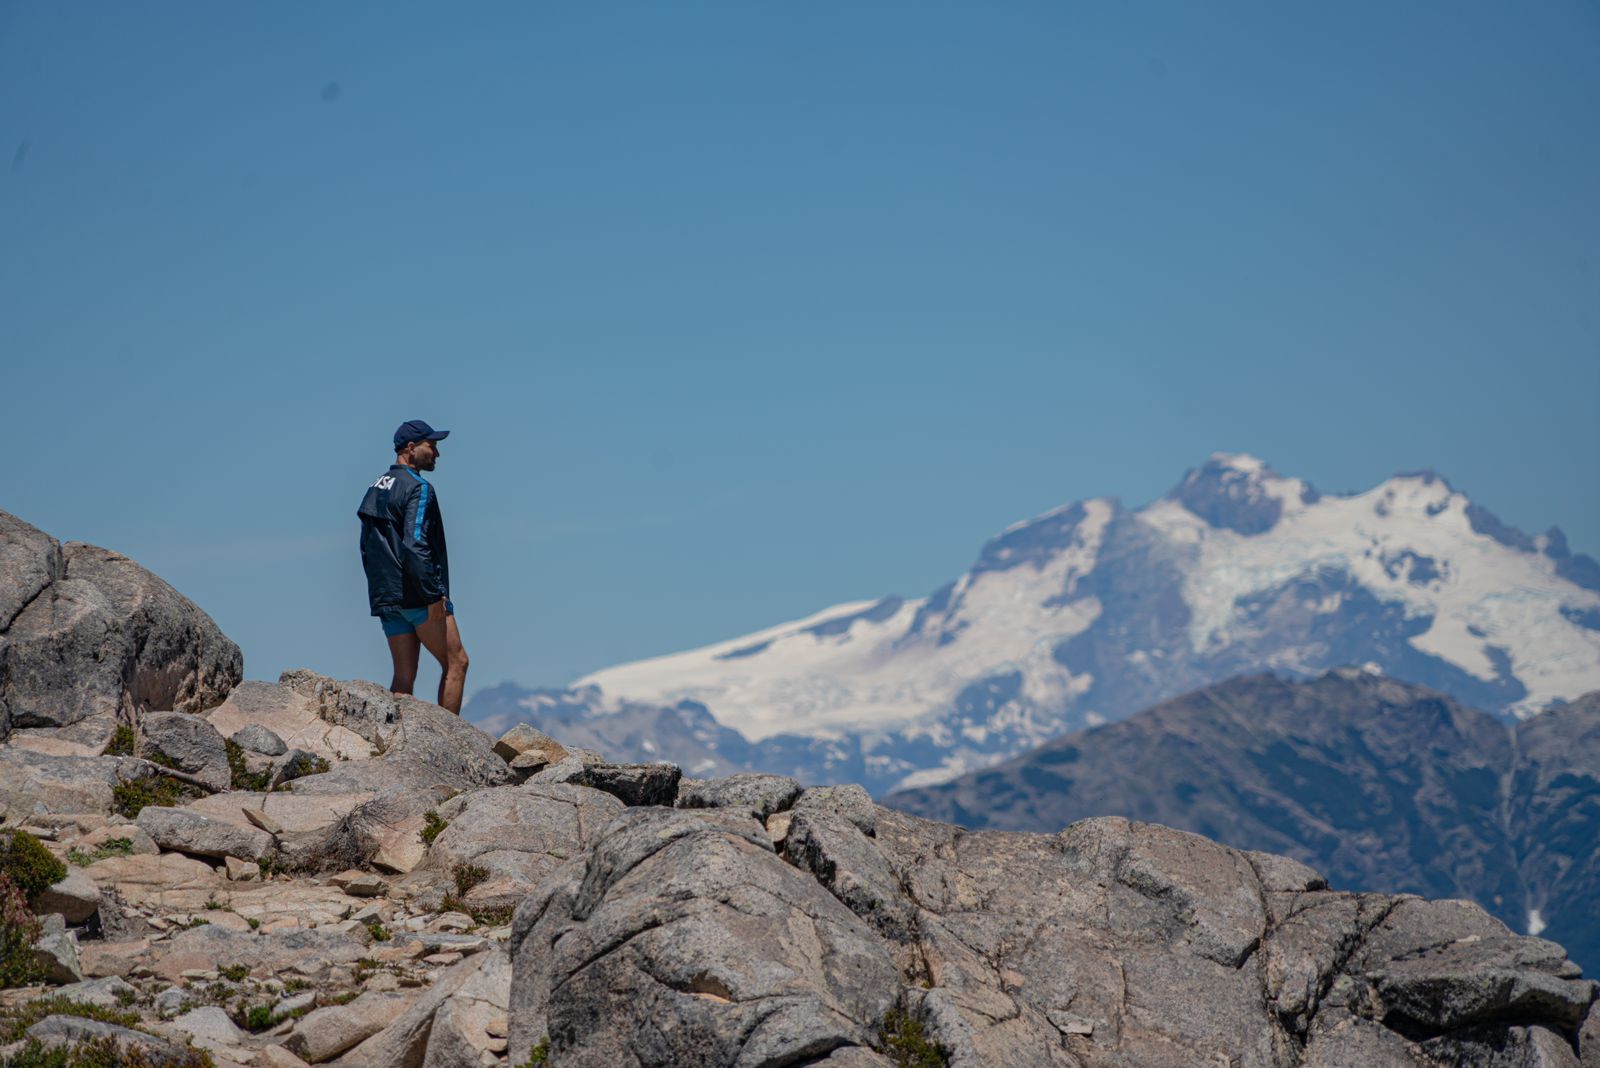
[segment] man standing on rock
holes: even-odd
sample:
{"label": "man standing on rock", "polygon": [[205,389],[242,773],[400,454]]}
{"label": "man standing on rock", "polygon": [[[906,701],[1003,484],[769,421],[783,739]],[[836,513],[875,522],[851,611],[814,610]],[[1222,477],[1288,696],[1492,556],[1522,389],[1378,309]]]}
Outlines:
{"label": "man standing on rock", "polygon": [[393,440],[397,461],[368,488],[358,511],[362,526],[360,549],[368,584],[371,614],[380,618],[393,660],[392,693],[412,694],[422,646],[426,647],[442,667],[437,704],[460,715],[468,663],[450,598],[446,540],[437,496],[421,472],[433,472],[440,453],[439,444],[450,431],[436,431],[422,420],[410,420],[397,427]]}

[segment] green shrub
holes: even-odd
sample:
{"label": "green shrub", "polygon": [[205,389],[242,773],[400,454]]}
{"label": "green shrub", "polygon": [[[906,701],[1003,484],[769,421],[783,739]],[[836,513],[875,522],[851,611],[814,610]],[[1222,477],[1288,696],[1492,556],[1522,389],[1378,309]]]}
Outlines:
{"label": "green shrub", "polygon": [[116,727],[109,742],[104,750],[102,755],[123,756],[133,756],[137,742],[137,736],[133,728],[127,725],[121,725]]}
{"label": "green shrub", "polygon": [[47,888],[66,876],[67,868],[34,836],[24,831],[18,830],[10,833],[8,837],[0,837],[0,874],[7,876],[29,901]]}
{"label": "green shrub", "polygon": [[38,971],[31,946],[41,933],[38,921],[29,908],[26,897],[6,875],[0,873],[0,989],[26,985],[36,977]]}
{"label": "green shrub", "polygon": [[250,966],[241,963],[221,967],[218,972],[222,977],[234,983],[243,982],[250,974]]}
{"label": "green shrub", "polygon": [[159,775],[153,777],[122,782],[113,787],[113,798],[115,807],[120,814],[128,818],[134,818],[145,806],[172,807],[185,798],[204,796],[202,791],[169,776]]}
{"label": "green shrub", "polygon": [[373,939],[378,942],[386,942],[390,940],[392,936],[388,929],[380,923],[376,921],[372,921],[365,924]]}
{"label": "green shrub", "polygon": [[448,822],[440,817],[436,811],[430,810],[424,814],[424,826],[420,833],[423,841],[430,846],[440,833],[448,826]]}
{"label": "green shrub", "polygon": [[130,1028],[138,1028],[139,1014],[127,1011],[104,1008],[94,1004],[59,996],[51,996],[34,1000],[0,1012],[0,1044],[22,1040],[28,1028],[48,1016],[59,1015],[83,1018]]}
{"label": "green shrub", "polygon": [[458,894],[464,896],[473,888],[489,878],[490,872],[484,867],[472,864],[456,864],[453,869],[452,874]]}
{"label": "green shrub", "polygon": [[31,1040],[20,1050],[14,1053],[3,1062],[4,1068],[214,1068],[215,1062],[207,1052],[188,1048],[173,1056],[153,1053],[140,1046],[119,1044],[115,1039],[107,1037],[49,1049],[37,1040]]}
{"label": "green shrub", "polygon": [[147,745],[141,755],[146,761],[174,770],[181,771],[185,770],[176,761],[155,745]]}
{"label": "green shrub", "polygon": [[230,773],[231,787],[238,790],[265,791],[269,785],[270,771],[251,772],[248,768],[244,750],[241,746],[230,738],[225,740],[225,746]]}
{"label": "green shrub", "polygon": [[133,841],[129,838],[116,838],[107,840],[90,852],[86,853],[78,849],[73,849],[68,852],[67,859],[72,864],[83,867],[108,857],[129,856],[133,851]]}
{"label": "green shrub", "polygon": [[243,1025],[246,1029],[252,1032],[258,1032],[271,1028],[281,1021],[281,1017],[274,1013],[272,1004],[261,1004],[250,1007],[244,1016]]}
{"label": "green shrub", "polygon": [[893,1060],[897,1068],[947,1068],[951,1059],[948,1048],[927,1038],[920,1021],[896,1008],[886,1014],[880,1031],[881,1051]]}
{"label": "green shrub", "polygon": [[510,922],[515,910],[514,906],[494,907],[486,907],[469,905],[454,894],[446,894],[439,906],[441,912],[458,912],[469,916],[479,925],[490,927],[502,926]]}
{"label": "green shrub", "polygon": [[532,1068],[536,1066],[549,1064],[549,1037],[544,1037],[531,1049],[529,1059],[517,1068]]}

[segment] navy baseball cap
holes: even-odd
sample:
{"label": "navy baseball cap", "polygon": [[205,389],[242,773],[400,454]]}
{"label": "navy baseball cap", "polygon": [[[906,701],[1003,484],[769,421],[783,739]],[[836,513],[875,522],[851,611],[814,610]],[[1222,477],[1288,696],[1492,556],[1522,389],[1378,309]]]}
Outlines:
{"label": "navy baseball cap", "polygon": [[423,420],[411,420],[401,424],[394,432],[393,442],[397,451],[410,443],[424,440],[437,441],[445,439],[449,434],[448,430],[435,430]]}

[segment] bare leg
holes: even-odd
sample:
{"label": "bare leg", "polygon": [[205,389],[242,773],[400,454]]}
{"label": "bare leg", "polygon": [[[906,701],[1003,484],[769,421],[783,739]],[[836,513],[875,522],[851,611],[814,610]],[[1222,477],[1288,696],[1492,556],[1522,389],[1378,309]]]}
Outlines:
{"label": "bare leg", "polygon": [[397,694],[412,694],[419,663],[421,644],[415,633],[388,637],[388,643],[393,663],[393,675],[390,690]]}
{"label": "bare leg", "polygon": [[425,623],[417,627],[416,633],[422,644],[439,662],[442,672],[438,695],[438,704],[456,714],[460,714],[464,693],[464,686],[469,660],[460,638],[458,626],[454,615],[447,615],[443,623]]}

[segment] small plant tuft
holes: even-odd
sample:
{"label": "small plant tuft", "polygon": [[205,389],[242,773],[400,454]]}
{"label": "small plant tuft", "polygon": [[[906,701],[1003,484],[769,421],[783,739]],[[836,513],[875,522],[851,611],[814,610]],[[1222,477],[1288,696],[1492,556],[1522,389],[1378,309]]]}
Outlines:
{"label": "small plant tuft", "polygon": [[248,767],[244,749],[230,738],[224,740],[232,788],[237,790],[264,791],[268,788],[271,771],[251,772]]}
{"label": "small plant tuft", "polygon": [[75,848],[68,852],[67,859],[73,865],[84,867],[106,858],[133,855],[133,841],[129,838],[114,838],[106,841],[88,853]]}
{"label": "small plant tuft", "polygon": [[880,1031],[881,1051],[891,1059],[898,1068],[947,1068],[950,1062],[950,1052],[944,1045],[926,1038],[922,1022],[897,1008],[892,1008],[885,1016]]}
{"label": "small plant tuft", "polygon": [[372,921],[365,924],[373,939],[378,942],[386,942],[390,940],[392,936],[389,930],[382,924],[376,921]]}
{"label": "small plant tuft", "polygon": [[547,1065],[549,1061],[549,1037],[541,1037],[539,1042],[531,1049],[529,1058],[517,1068],[535,1068],[535,1066]]}
{"label": "small plant tuft", "polygon": [[233,983],[243,982],[250,974],[251,970],[249,966],[241,963],[232,964],[219,969],[219,975]]}
{"label": "small plant tuft", "polygon": [[244,1014],[244,1026],[247,1031],[258,1032],[266,1030],[276,1025],[281,1019],[273,1010],[273,1006],[269,1004],[261,1004],[250,1007]]}
{"label": "small plant tuft", "polygon": [[18,829],[0,841],[0,874],[7,876],[29,901],[47,888],[66,876],[67,868],[34,836]]}
{"label": "small plant tuft", "polygon": [[186,770],[157,746],[147,744],[141,756],[147,761],[172,770],[182,771]]}
{"label": "small plant tuft", "polygon": [[5,1068],[214,1068],[215,1062],[208,1052],[192,1048],[184,1049],[175,1054],[157,1053],[141,1045],[120,1043],[114,1038],[109,1036],[60,1046],[48,1047],[36,1039],[31,1039],[3,1062]]}
{"label": "small plant tuft", "polygon": [[113,801],[118,812],[128,818],[135,818],[144,807],[173,807],[182,799],[203,796],[203,791],[169,776],[158,775],[153,777],[122,782],[113,787]]}
{"label": "small plant tuft", "polygon": [[458,912],[470,916],[476,924],[489,927],[502,926],[510,922],[515,910],[514,906],[494,907],[486,907],[470,905],[454,894],[446,894],[439,906],[440,912]]}
{"label": "small plant tuft", "polygon": [[422,840],[430,846],[440,833],[448,827],[448,822],[439,816],[436,811],[430,810],[424,814],[424,826],[420,833]]}
{"label": "small plant tuft", "polygon": [[48,996],[0,1011],[0,1043],[20,1041],[28,1029],[48,1016],[57,1015],[77,1017],[129,1028],[139,1028],[139,1017],[137,1013],[124,1010],[111,1009],[61,996]]}
{"label": "small plant tuft", "polygon": [[119,725],[113,732],[112,737],[103,751],[103,755],[120,756],[133,756],[137,743],[137,734],[130,725]]}
{"label": "small plant tuft", "polygon": [[261,925],[261,921],[257,918],[247,918],[246,922],[251,930],[258,930]]}
{"label": "small plant tuft", "polygon": [[473,888],[487,880],[491,874],[487,868],[473,864],[456,864],[452,870],[452,874],[458,895],[464,896]]}

